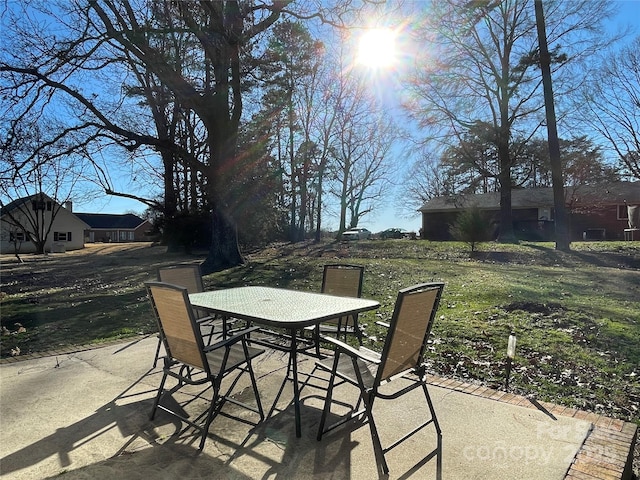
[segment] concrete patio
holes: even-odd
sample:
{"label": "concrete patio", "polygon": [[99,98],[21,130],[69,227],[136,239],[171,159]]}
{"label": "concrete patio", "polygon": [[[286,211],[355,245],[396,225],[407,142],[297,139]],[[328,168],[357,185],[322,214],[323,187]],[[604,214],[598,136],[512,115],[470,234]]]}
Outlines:
{"label": "concrete patio", "polygon": [[[157,339],[152,336],[77,352],[55,352],[33,359],[4,359],[0,365],[0,474],[6,479],[48,479],[64,473],[64,479],[194,479],[205,478],[238,479],[381,479],[376,465],[368,425],[350,424],[325,436],[320,443],[315,439],[323,401],[322,390],[308,386],[303,391],[302,438],[295,438],[290,384],[286,384],[275,414],[256,428],[219,416],[211,426],[204,451],[199,453],[193,431],[163,412],[158,414],[152,423],[148,418],[161,370],[151,368]],[[443,432],[443,478],[447,480],[498,480],[631,479],[631,454],[638,431],[634,424],[545,403],[475,385],[434,377],[429,387]],[[435,458],[425,461],[425,457],[435,446],[435,432],[429,427],[386,456],[391,470],[389,478],[435,479]],[[413,419],[427,409],[409,396],[395,402],[381,403],[375,413],[384,440],[407,428]],[[265,410],[273,403],[286,371],[286,356],[270,350],[254,363]],[[179,394],[171,398],[178,402],[188,401],[188,411],[201,412],[205,407],[205,398]],[[336,390],[336,398],[353,400],[353,390],[345,386]],[[299,364],[302,371],[310,371],[313,361],[307,358]]]}

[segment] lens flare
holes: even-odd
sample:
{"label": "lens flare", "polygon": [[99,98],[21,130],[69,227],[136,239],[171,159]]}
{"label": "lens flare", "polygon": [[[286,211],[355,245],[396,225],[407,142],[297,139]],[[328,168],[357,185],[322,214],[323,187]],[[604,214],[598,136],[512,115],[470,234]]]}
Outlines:
{"label": "lens flare", "polygon": [[396,41],[397,33],[393,30],[381,28],[372,28],[363,33],[359,42],[357,58],[357,63],[371,67],[377,67],[381,68],[393,66],[396,61]]}

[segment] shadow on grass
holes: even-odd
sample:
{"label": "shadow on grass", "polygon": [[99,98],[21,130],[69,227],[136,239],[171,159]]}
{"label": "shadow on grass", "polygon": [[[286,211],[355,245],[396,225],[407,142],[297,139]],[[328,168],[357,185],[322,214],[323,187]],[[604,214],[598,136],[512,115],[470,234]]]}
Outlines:
{"label": "shadow on grass", "polygon": [[150,333],[156,331],[155,321],[149,303],[142,290],[119,295],[118,301],[114,303],[113,295],[108,292],[101,294],[89,293],[85,295],[72,298],[65,296],[52,296],[44,295],[35,303],[22,304],[21,300],[15,299],[3,302],[3,325],[12,330],[18,321],[26,329],[25,333],[3,336],[2,349],[2,356],[8,355],[12,348],[19,347],[23,354],[54,349],[64,346],[90,343],[119,337]]}
{"label": "shadow on grass", "polygon": [[545,258],[548,262],[562,266],[571,266],[577,262],[600,267],[613,268],[640,269],[640,256],[631,255],[622,253],[600,251],[596,252],[592,252],[573,250],[565,252],[549,248],[533,243],[527,245],[534,250],[544,253]]}

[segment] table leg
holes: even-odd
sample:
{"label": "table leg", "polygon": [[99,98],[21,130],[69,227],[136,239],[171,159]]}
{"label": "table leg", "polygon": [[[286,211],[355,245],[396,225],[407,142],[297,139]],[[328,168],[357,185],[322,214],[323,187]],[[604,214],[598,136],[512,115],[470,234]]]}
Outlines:
{"label": "table leg", "polygon": [[300,393],[298,381],[297,352],[297,343],[296,338],[297,332],[295,329],[291,329],[291,342],[290,359],[292,371],[293,390],[295,419],[296,437],[301,438],[301,421],[300,398]]}
{"label": "table leg", "polygon": [[228,323],[229,317],[225,315],[223,315],[222,318],[223,335],[222,336],[225,341],[228,335]]}

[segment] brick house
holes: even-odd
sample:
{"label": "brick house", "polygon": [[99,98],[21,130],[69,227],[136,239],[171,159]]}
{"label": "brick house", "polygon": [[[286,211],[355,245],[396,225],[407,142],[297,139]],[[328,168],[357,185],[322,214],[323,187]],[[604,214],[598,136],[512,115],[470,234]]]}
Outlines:
{"label": "brick house", "polygon": [[[640,205],[640,182],[613,182],[604,184],[575,186],[565,188],[566,205],[569,218],[570,241],[597,239],[610,240],[625,240],[625,229],[629,228],[628,206]],[[436,197],[426,202],[419,210],[422,215],[422,238],[433,240],[451,240],[449,229],[460,211],[475,206],[485,212],[496,233],[499,225],[500,199],[499,191],[492,193]],[[512,210],[514,231],[517,237],[524,240],[554,241],[554,205],[552,188],[537,188],[512,190]]]}
{"label": "brick house", "polygon": [[152,224],[147,220],[142,219],[134,214],[107,214],[85,213],[75,213],[75,215],[89,226],[84,233],[86,243],[105,242],[126,242],[149,241],[153,240],[151,233],[152,229]]}

